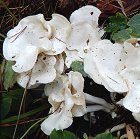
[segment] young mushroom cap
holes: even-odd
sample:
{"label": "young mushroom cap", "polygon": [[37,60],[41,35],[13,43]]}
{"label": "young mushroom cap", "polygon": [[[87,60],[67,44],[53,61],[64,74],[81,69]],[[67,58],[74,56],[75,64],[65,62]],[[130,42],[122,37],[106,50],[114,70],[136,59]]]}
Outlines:
{"label": "young mushroom cap", "polygon": [[86,109],[84,95],[83,90],[84,84],[84,80],[81,74],[80,73],[71,71],[68,75],[68,77],[62,75],[55,80],[55,81],[51,83],[46,85],[45,89],[45,93],[48,97],[49,96],[48,100],[52,107],[50,110],[53,114],[50,115],[41,125],[41,127],[42,131],[48,135],[50,134],[53,129],[59,130],[60,129],[62,130],[68,127],[72,124],[73,118],[75,116],[81,116],[85,114],[86,113]]}
{"label": "young mushroom cap", "polygon": [[[96,70],[97,68],[100,78],[100,80],[98,79],[94,79],[93,77],[93,80],[101,81],[101,80],[103,81],[102,83],[104,86],[104,83],[108,85],[112,90],[112,92],[119,92],[121,93],[129,91],[127,85],[125,81],[119,73],[124,69],[124,63],[123,63],[126,56],[125,57],[125,53],[123,49],[123,46],[118,44],[113,44],[108,40],[102,40],[94,44],[94,48],[93,46],[91,53],[92,51],[92,58],[94,62],[95,63],[88,63],[92,60],[89,60],[89,56],[86,57],[84,62],[85,72],[87,72],[87,74],[89,74],[88,72],[89,70],[91,74],[92,73],[92,69],[90,67],[88,71],[85,70],[87,69],[86,66],[88,67],[88,65],[92,64],[97,67],[93,69],[95,69]],[[94,77],[98,77],[96,76],[91,76]],[[92,74],[96,74],[96,71],[95,73]],[[106,88],[106,85],[105,86]]]}
{"label": "young mushroom cap", "polygon": [[80,8],[72,13],[70,17],[70,21],[71,23],[86,22],[93,24],[97,27],[98,25],[98,19],[101,13],[101,11],[97,8],[93,6],[89,5],[85,6],[81,8]]}

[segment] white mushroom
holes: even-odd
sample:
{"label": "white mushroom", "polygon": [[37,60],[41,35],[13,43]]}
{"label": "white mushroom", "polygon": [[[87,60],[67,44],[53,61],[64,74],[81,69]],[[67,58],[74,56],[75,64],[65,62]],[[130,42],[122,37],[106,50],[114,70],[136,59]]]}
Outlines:
{"label": "white mushroom", "polygon": [[93,6],[89,5],[85,6],[81,8],[80,8],[72,13],[70,17],[70,21],[72,24],[82,22],[87,22],[91,24],[94,24],[94,26],[98,26],[98,19],[101,13],[101,11],[97,8]]}
{"label": "white mushroom", "polygon": [[[68,127],[72,124],[73,118],[74,117],[76,117],[83,116],[85,113],[90,112],[102,110],[109,112],[113,109],[113,106],[108,103],[103,99],[95,97],[94,97],[83,92],[84,84],[84,80],[81,74],[80,73],[71,71],[67,76],[62,75],[55,79],[55,81],[45,86],[45,95],[48,96],[48,100],[52,107],[50,110],[50,113],[53,113],[41,124],[41,128],[44,133],[48,135],[50,134],[53,129],[59,130],[60,129],[62,130]],[[92,105],[86,107],[85,101],[86,102]],[[102,105],[97,105],[100,104]]]}
{"label": "white mushroom", "polygon": [[[72,13],[72,14],[70,18],[71,26],[72,26],[72,30],[69,37],[67,44],[66,61],[66,65],[69,69],[71,63],[74,61],[78,60],[76,59],[80,59],[83,61],[84,58],[86,54],[93,45],[95,43],[99,41],[101,37],[101,35],[99,32],[98,23],[98,19],[101,12],[100,11],[100,10],[93,6],[86,6],[79,9]],[[71,59],[70,53],[73,53],[71,52],[77,53],[77,56],[72,58]],[[84,38],[83,36],[84,33]]]}
{"label": "white mushroom", "polygon": [[[87,54],[85,59],[84,62],[84,69],[87,74],[89,74],[94,81],[105,86],[106,88],[107,89],[112,92],[117,92],[121,93],[129,91],[127,85],[125,81],[119,73],[124,69],[124,60],[126,56],[124,49],[123,51],[123,46],[118,44],[113,44],[108,40],[102,40],[94,44],[94,46],[89,54]],[[91,67],[93,68],[89,68],[89,66]]]}
{"label": "white mushroom", "polygon": [[53,20],[47,21],[45,20],[42,14],[38,14],[38,15],[29,16],[22,19],[16,27],[7,33],[7,37],[4,42],[3,47],[3,51],[4,57],[8,60],[14,61],[16,62],[13,68],[14,71],[20,73],[28,71],[32,69],[37,59],[38,54],[44,52],[44,53],[54,55],[62,53],[65,49],[67,45],[62,41],[66,41],[67,37],[69,36],[69,32],[71,28],[70,24],[66,18],[62,16],[57,14],[53,14],[52,19]]}
{"label": "white mushroom", "polygon": [[110,109],[100,105],[90,105],[92,106],[87,106],[86,108],[87,114],[89,112],[93,112],[97,111],[102,110],[106,112],[110,112],[111,110]]}
{"label": "white mushroom", "polygon": [[47,84],[45,88],[45,93],[48,97],[49,95],[49,101],[52,106],[51,111],[49,112],[54,112],[41,124],[41,128],[44,133],[48,135],[50,134],[53,129],[59,130],[60,129],[62,130],[68,127],[72,124],[73,118],[73,117],[78,116],[78,117],[84,115],[86,112],[85,102],[83,90],[84,84],[84,80],[81,74],[77,72],[70,72],[68,75],[68,77],[64,76],[60,76],[60,78],[57,78],[56,81],[50,84]]}
{"label": "white mushroom", "polygon": [[[87,103],[92,104],[99,104],[99,107],[101,105],[105,108],[110,109],[110,110],[114,108],[115,107],[104,100],[104,99],[93,96],[86,93],[84,93],[85,99]],[[94,105],[93,106],[94,108]]]}
{"label": "white mushroom", "polygon": [[[18,84],[25,88],[27,84],[28,83],[28,88],[34,85],[42,83],[44,84],[52,82],[56,77],[56,68],[55,70],[56,58],[54,56],[50,56],[42,54],[41,53],[38,57],[38,59],[34,66],[32,70],[25,72],[21,73],[17,76],[17,80]],[[29,84],[28,82],[29,81]]]}
{"label": "white mushroom", "polygon": [[140,46],[138,44],[139,39],[133,39],[135,38],[131,39],[130,39],[125,42],[124,43],[124,49],[127,55],[127,57],[124,62],[125,68],[120,74],[126,81],[129,89],[126,96],[122,101],[122,105],[127,109],[135,113],[140,113],[140,77],[140,61],[139,63],[140,55]]}

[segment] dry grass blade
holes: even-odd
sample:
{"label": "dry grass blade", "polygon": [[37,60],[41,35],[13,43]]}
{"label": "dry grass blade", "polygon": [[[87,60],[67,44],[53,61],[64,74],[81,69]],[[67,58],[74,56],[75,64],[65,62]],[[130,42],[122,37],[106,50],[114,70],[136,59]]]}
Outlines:
{"label": "dry grass blade", "polygon": [[124,3],[120,0],[116,0],[120,6],[123,14],[126,16],[125,10],[123,4]]}
{"label": "dry grass blade", "polygon": [[5,38],[7,37],[5,36],[1,33],[0,32],[0,37]]}
{"label": "dry grass blade", "polygon": [[31,70],[29,75],[29,79],[26,85],[22,98],[20,105],[18,116],[17,120],[14,131],[12,139],[16,138],[15,137],[18,125],[21,112],[23,103],[24,103],[24,99],[26,95],[27,89],[28,86],[31,78],[32,70]]}
{"label": "dry grass blade", "polygon": [[11,12],[3,0],[0,0],[0,3],[8,12],[17,22],[18,20],[15,15]]}

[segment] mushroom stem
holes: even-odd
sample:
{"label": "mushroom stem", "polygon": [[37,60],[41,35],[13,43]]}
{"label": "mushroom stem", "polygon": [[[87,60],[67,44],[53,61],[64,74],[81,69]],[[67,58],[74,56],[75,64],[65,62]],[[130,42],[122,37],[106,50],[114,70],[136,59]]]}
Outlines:
{"label": "mushroom stem", "polygon": [[123,135],[118,139],[124,139],[128,138],[127,134],[125,134]]}
{"label": "mushroom stem", "polygon": [[114,132],[118,131],[125,128],[126,126],[126,124],[124,122],[123,124],[119,124],[119,125],[113,127],[110,131],[111,133]]}
{"label": "mushroom stem", "polygon": [[97,104],[103,105],[105,107],[109,109],[113,109],[115,107],[104,100],[104,99],[93,96],[86,93],[84,93],[86,102],[92,104],[96,103]]}
{"label": "mushroom stem", "polygon": [[111,112],[109,111],[111,110],[103,106],[99,105],[93,105],[91,106],[87,106],[86,109],[87,113],[90,112],[92,112],[102,110],[107,112]]}
{"label": "mushroom stem", "polygon": [[112,101],[112,102],[116,103],[115,98],[117,93],[115,92],[110,92],[110,97]]}

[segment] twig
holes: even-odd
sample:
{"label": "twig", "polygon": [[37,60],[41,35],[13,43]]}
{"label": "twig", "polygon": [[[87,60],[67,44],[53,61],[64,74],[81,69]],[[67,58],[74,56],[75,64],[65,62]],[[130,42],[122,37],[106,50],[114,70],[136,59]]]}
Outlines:
{"label": "twig", "polygon": [[[17,124],[20,125],[25,124],[36,121],[41,119],[43,118],[37,118],[39,119],[35,119],[26,121],[21,121]],[[0,127],[6,127],[15,126],[16,124],[17,123],[12,123],[10,124],[0,124]]]}
{"label": "twig", "polygon": [[[27,26],[23,28],[24,29],[12,36],[12,37],[8,38],[10,39],[13,38],[14,36],[16,36],[14,40],[10,42],[13,43],[25,30],[27,28]],[[16,36],[17,35],[17,36]]]}

